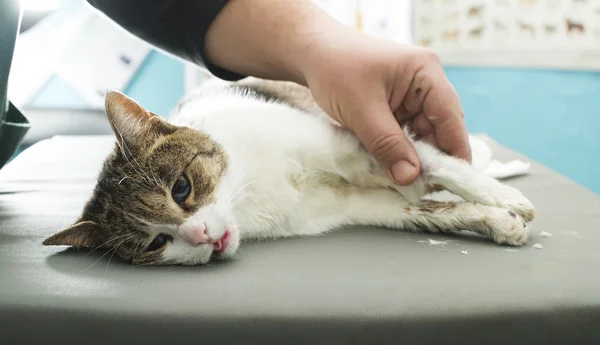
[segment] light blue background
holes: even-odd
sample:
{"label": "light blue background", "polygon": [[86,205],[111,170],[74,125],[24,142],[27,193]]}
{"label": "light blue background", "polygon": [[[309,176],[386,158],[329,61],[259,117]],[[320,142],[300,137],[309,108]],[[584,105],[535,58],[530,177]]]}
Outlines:
{"label": "light blue background", "polygon": [[[184,67],[182,62],[172,57],[153,50],[149,54],[128,85],[123,91],[128,95],[145,106],[149,110],[158,114],[167,115],[184,93]],[[37,107],[62,108],[86,108],[86,101],[66,83],[56,77],[52,77],[33,99],[31,105]]]}
{"label": "light blue background", "polygon": [[596,192],[600,194],[600,73],[488,68],[447,68],[447,74],[459,93],[464,107],[467,124],[470,132],[485,132],[504,145],[525,155],[557,171]]}
{"label": "light blue background", "polygon": [[[490,68],[468,68],[448,67],[446,72],[460,94],[470,132],[484,132],[504,145],[525,155],[567,176],[595,192],[600,193],[600,97],[600,73]],[[167,115],[184,92],[183,73],[183,63],[159,52],[153,51],[124,91],[150,110],[163,116]],[[66,84],[54,77],[41,91],[33,101],[33,105],[56,107],[85,107],[85,102]]]}

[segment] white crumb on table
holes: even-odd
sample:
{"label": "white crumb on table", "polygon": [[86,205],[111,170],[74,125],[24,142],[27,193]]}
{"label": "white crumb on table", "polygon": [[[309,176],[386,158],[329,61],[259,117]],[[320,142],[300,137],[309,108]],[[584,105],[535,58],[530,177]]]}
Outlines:
{"label": "white crumb on table", "polygon": [[532,246],[532,247],[536,249],[543,249],[543,245],[539,243],[537,243]]}
{"label": "white crumb on table", "polygon": [[461,253],[463,255],[468,255],[468,250],[462,250]]}
{"label": "white crumb on table", "polygon": [[562,234],[575,236],[575,237],[579,239],[583,239],[583,238],[579,233],[574,231],[569,231],[571,232],[562,232]]}
{"label": "white crumb on table", "polygon": [[441,241],[430,239],[428,239],[428,243],[431,245],[444,245],[448,243],[445,241]]}
{"label": "white crumb on table", "polygon": [[540,234],[540,236],[545,237],[553,237],[553,234],[545,231],[542,231]]}
{"label": "white crumb on table", "polygon": [[426,240],[428,241],[422,240],[416,241],[419,243],[426,243],[432,245],[445,245],[451,243],[455,243],[459,241],[453,240],[442,241],[431,239]]}
{"label": "white crumb on table", "polygon": [[520,251],[518,249],[510,248],[505,248],[504,250],[507,252],[516,252]]}

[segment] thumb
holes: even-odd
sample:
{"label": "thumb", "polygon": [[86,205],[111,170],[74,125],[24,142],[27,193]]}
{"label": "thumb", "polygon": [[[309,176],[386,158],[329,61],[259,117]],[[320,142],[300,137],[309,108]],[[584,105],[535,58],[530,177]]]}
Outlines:
{"label": "thumb", "polygon": [[395,184],[402,185],[407,185],[412,183],[418,176],[420,172],[420,162],[413,146],[396,120],[386,102],[372,102],[352,117],[351,128],[361,141],[366,148],[384,170],[388,176]]}

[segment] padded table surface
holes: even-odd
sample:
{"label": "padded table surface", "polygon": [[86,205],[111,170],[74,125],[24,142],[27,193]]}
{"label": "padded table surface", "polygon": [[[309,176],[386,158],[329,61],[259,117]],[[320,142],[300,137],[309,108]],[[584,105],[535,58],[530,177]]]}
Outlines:
{"label": "padded table surface", "polygon": [[[508,249],[474,237],[419,234],[372,228],[353,228],[320,237],[243,244],[235,261],[203,267],[133,267],[106,252],[74,251],[59,247],[42,247],[43,239],[75,221],[92,189],[98,169],[113,143],[110,137],[56,137],[34,145],[0,171],[0,344],[74,343],[81,344],[173,344],[177,343],[262,344],[433,344],[437,343],[476,344],[600,344],[600,197],[535,162],[530,175],[508,181],[532,200],[538,210],[529,244],[519,249]],[[523,158],[486,138],[498,160]],[[447,244],[431,244],[428,239],[443,240]],[[553,237],[540,237],[540,231],[550,232]],[[538,242],[544,249],[532,248]]]}

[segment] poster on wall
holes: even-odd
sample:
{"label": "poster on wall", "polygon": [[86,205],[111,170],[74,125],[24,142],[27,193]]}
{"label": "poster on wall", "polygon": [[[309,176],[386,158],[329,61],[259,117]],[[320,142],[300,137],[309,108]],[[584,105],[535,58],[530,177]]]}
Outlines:
{"label": "poster on wall", "polygon": [[403,43],[410,42],[411,24],[411,0],[312,0],[315,3],[337,20],[347,25],[352,26],[368,34],[384,38]]}
{"label": "poster on wall", "polygon": [[415,0],[413,8],[413,35],[414,43],[436,50],[445,64],[454,65],[509,66],[518,67],[551,68],[585,70],[600,70],[600,0]]}

